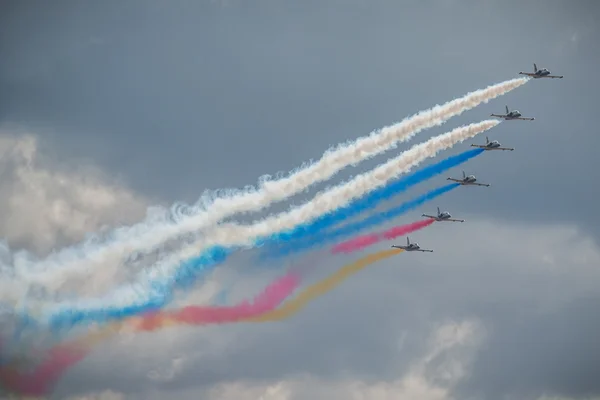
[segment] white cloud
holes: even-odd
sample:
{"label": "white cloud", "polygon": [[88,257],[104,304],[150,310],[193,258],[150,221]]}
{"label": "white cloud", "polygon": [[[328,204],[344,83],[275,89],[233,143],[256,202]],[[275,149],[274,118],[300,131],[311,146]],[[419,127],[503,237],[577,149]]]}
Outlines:
{"label": "white cloud", "polygon": [[[465,376],[474,350],[479,346],[484,337],[480,325],[474,321],[464,321],[459,323],[449,322],[438,327],[431,336],[428,351],[413,362],[410,369],[404,376],[392,381],[370,382],[357,379],[348,379],[332,381],[309,375],[272,382],[262,383],[234,382],[219,384],[209,390],[204,397],[210,400],[347,400],[414,400],[447,400],[452,398],[450,393],[453,386]],[[199,394],[191,392],[178,394],[178,398],[193,398]]]}
{"label": "white cloud", "polygon": [[[256,382],[240,381],[217,384],[205,391],[198,388],[187,388],[179,389],[176,384],[167,395],[163,390],[146,391],[142,394],[138,394],[135,398],[155,399],[167,397],[186,399],[204,398],[208,400],[351,400],[410,400],[414,399],[425,400],[452,400],[451,389],[466,375],[474,353],[485,337],[481,326],[477,321],[468,320],[457,323],[453,322],[444,323],[435,329],[429,340],[428,350],[412,363],[407,373],[395,380],[373,382],[356,379],[328,380],[309,374],[271,382]],[[172,375],[165,377],[153,371],[148,376],[149,380],[159,384],[172,380]],[[171,364],[181,366],[184,361],[180,356]],[[96,399],[97,397],[72,397],[72,399]]]}
{"label": "white cloud", "polygon": [[13,136],[4,134],[0,138],[0,174],[2,178],[0,182],[0,236],[15,246],[23,246],[39,253],[45,253],[57,246],[82,240],[87,233],[96,231],[102,227],[131,223],[142,218],[146,212],[147,201],[93,167],[88,165],[74,167],[47,160],[39,152],[36,136],[26,135]]}

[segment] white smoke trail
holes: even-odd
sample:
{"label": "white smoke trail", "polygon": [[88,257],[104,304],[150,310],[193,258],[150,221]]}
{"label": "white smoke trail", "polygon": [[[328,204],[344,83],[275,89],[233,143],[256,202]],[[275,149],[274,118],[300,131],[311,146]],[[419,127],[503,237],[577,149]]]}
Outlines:
{"label": "white smoke trail", "polygon": [[[407,172],[427,159],[435,156],[439,152],[449,148],[460,142],[473,137],[498,125],[500,120],[485,120],[480,122],[460,127],[415,146],[396,157],[391,159],[368,172],[359,175],[347,182],[317,194],[312,200],[289,211],[274,215],[249,225],[243,225],[231,223],[217,226],[202,239],[206,246],[218,245],[225,246],[244,246],[253,247],[256,238],[268,236],[291,229],[298,225],[309,222],[313,219],[348,204],[353,200],[362,196],[369,192],[385,185],[390,181]],[[194,253],[198,253],[197,247]]]}
{"label": "white smoke trail", "polygon": [[176,236],[204,229],[229,216],[239,213],[259,210],[301,192],[313,184],[329,179],[345,167],[359,163],[395,146],[398,142],[408,140],[421,131],[442,124],[449,119],[525,84],[530,78],[517,78],[496,84],[470,93],[460,98],[418,113],[401,121],[349,143],[342,144],[325,152],[319,161],[296,170],[287,177],[273,181],[267,180],[261,181],[259,189],[250,189],[214,199],[204,199],[204,206],[195,207],[193,215],[184,217],[177,223],[171,223],[159,218],[152,222],[140,224],[128,228],[121,228],[111,241],[103,245],[92,243],[89,249],[81,249],[76,253],[67,249],[40,263],[32,270],[32,264],[28,263],[28,275],[35,273],[36,281],[41,282],[58,272],[75,270],[86,271],[107,265],[119,265],[123,257],[133,251],[145,252]]}
{"label": "white smoke trail", "polygon": [[[220,225],[207,232],[203,238],[164,259],[150,270],[146,272],[140,282],[159,282],[159,286],[173,277],[183,261],[195,257],[209,246],[239,246],[252,247],[258,237],[265,237],[291,229],[300,224],[306,223],[319,216],[343,206],[371,191],[385,185],[390,181],[405,173],[436,154],[499,124],[500,120],[485,120],[480,122],[460,127],[417,145],[368,172],[359,175],[347,182],[316,195],[314,199],[289,211],[271,216],[249,225],[227,224]],[[58,304],[59,309],[80,310],[92,306],[104,308],[108,306],[107,302],[122,304],[138,303],[143,296],[149,294],[144,283],[137,285],[123,287],[103,299],[82,302],[77,304]]]}

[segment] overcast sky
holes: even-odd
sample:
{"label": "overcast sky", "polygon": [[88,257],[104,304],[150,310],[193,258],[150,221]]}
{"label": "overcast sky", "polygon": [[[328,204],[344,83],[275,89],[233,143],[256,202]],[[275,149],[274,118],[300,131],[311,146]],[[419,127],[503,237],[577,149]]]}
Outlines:
{"label": "overcast sky", "polygon": [[[57,388],[58,397],[111,391],[128,399],[162,398],[269,399],[401,398],[539,399],[545,395],[581,399],[600,394],[599,306],[600,222],[595,193],[599,185],[597,107],[600,28],[600,4],[592,0],[478,0],[398,1],[387,0],[127,1],[0,1],[0,233],[11,245],[41,252],[78,240],[91,229],[141,220],[147,205],[195,201],[204,190],[255,184],[260,175],[287,171],[321,155],[328,147],[363,135],[429,107],[532,69],[534,63],[566,78],[533,81],[438,128],[420,133],[410,144],[511,107],[536,121],[505,121],[488,134],[516,151],[485,153],[463,166],[491,188],[463,187],[392,223],[409,222],[439,206],[469,220],[464,224],[439,224],[413,235],[424,247],[435,248],[435,254],[404,254],[360,274],[286,323],[173,330],[144,336],[133,342],[114,340],[68,374]],[[390,152],[339,174],[338,180],[365,170],[393,156]],[[446,181],[442,175],[387,204],[394,204]],[[354,258],[322,260],[328,272]],[[463,143],[442,156],[466,149]],[[149,372],[169,370],[166,377]],[[297,203],[315,192],[292,199]]]}

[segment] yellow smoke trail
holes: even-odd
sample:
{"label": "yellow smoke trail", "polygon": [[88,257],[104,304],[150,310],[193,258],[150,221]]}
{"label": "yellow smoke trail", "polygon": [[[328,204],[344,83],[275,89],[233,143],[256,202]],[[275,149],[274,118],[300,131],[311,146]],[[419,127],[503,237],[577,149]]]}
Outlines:
{"label": "yellow smoke trail", "polygon": [[[288,318],[298,312],[311,301],[335,288],[348,278],[371,264],[401,253],[403,249],[390,249],[367,255],[350,264],[346,265],[330,276],[304,289],[299,295],[278,308],[257,316],[242,318],[236,322],[263,322],[276,321]],[[70,351],[77,350],[82,351],[89,350],[99,343],[116,334],[140,330],[145,316],[136,316],[128,319],[111,323],[99,329],[93,329],[84,336],[58,346]],[[164,327],[182,324],[180,322],[164,316],[159,326]]]}
{"label": "yellow smoke trail", "polygon": [[303,308],[312,300],[330,291],[343,282],[347,278],[363,269],[371,264],[401,253],[403,249],[392,249],[373,253],[343,267],[332,275],[308,287],[296,297],[278,308],[260,315],[243,319],[239,322],[262,322],[279,321],[288,318],[292,316]]}
{"label": "yellow smoke trail", "polygon": [[[354,262],[343,267],[332,275],[308,287],[295,298],[274,310],[269,311],[257,316],[243,318],[235,322],[266,322],[283,320],[292,316],[303,308],[312,300],[328,292],[342,283],[345,279],[374,263],[401,253],[403,249],[390,249],[371,254],[361,258]],[[109,337],[126,330],[133,332],[143,329],[144,316],[140,316],[113,323],[88,334],[81,338],[57,346],[50,351],[49,365],[55,364],[53,356],[59,360],[64,359],[64,355],[68,353],[70,360],[64,365],[56,367],[60,369],[68,369],[83,359],[92,350],[95,345]],[[160,320],[160,327],[179,325],[181,322],[164,315]],[[10,367],[0,374],[0,384],[4,378],[11,380]],[[60,377],[64,371],[60,371],[56,377]]]}

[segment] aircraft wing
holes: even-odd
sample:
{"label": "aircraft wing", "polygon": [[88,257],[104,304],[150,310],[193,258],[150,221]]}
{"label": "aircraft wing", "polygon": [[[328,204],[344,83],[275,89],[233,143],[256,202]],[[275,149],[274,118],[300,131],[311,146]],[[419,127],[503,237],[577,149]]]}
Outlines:
{"label": "aircraft wing", "polygon": [[524,75],[531,76],[529,77],[534,77],[535,75],[535,73],[529,73],[523,72],[519,72],[519,74]]}
{"label": "aircraft wing", "polygon": [[463,181],[458,179],[452,178],[447,178],[447,180],[450,180],[455,182],[462,183]]}
{"label": "aircraft wing", "polygon": [[393,245],[390,247],[395,248],[406,250],[406,247],[405,246]]}
{"label": "aircraft wing", "polygon": [[436,218],[438,217],[429,215],[423,214],[421,215],[424,217],[425,217],[433,219],[438,219]]}
{"label": "aircraft wing", "polygon": [[488,147],[483,145],[479,145],[471,144],[472,147],[483,148],[481,149],[490,150],[508,150],[513,151],[514,149],[515,148],[499,147]]}
{"label": "aircraft wing", "polygon": [[490,116],[502,118],[506,118],[507,116],[507,115],[491,114]]}
{"label": "aircraft wing", "polygon": [[433,252],[433,250],[424,249],[420,249],[417,251],[424,252]]}
{"label": "aircraft wing", "polygon": [[548,78],[563,78],[563,76],[551,75],[548,75],[544,77]]}
{"label": "aircraft wing", "polygon": [[512,119],[525,120],[529,120],[531,121],[535,119],[536,118],[530,117],[532,118],[521,117],[517,117],[519,118],[514,118]]}
{"label": "aircraft wing", "polygon": [[475,183],[470,183],[470,185],[483,186],[489,187],[490,185],[491,184]]}
{"label": "aircraft wing", "polygon": [[465,222],[465,220],[459,219],[447,219],[444,221],[457,222]]}

